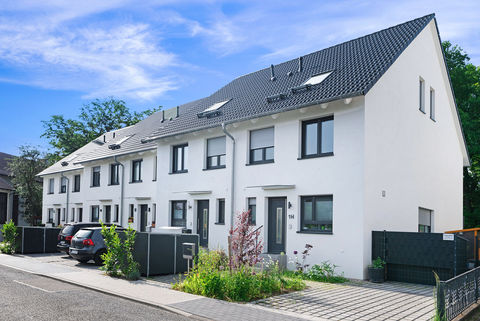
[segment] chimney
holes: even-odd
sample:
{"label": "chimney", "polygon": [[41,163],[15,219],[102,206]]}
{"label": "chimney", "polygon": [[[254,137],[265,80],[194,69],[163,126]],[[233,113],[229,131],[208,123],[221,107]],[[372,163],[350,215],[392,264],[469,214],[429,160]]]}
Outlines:
{"label": "chimney", "polygon": [[274,72],[274,67],[273,63],[270,67],[271,75],[271,79],[269,80],[273,81],[277,79],[276,78]]}
{"label": "chimney", "polygon": [[298,60],[298,72],[302,72],[303,70],[303,57],[299,57]]}

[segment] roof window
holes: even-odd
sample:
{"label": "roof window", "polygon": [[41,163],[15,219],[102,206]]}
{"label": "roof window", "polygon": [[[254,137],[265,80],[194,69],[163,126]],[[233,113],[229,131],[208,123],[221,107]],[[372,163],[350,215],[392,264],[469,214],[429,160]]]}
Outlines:
{"label": "roof window", "polygon": [[325,80],[332,72],[326,72],[328,73],[324,73],[313,76],[303,83],[303,85],[315,85],[319,84]]}
{"label": "roof window", "polygon": [[219,111],[219,107],[220,108],[228,102],[231,101],[229,100],[231,99],[220,102],[214,104],[209,107],[202,112],[196,115],[200,118],[206,117],[209,118],[220,115],[222,113]]}
{"label": "roof window", "polygon": [[121,138],[119,141],[108,146],[108,148],[112,150],[119,149],[122,143],[129,139],[129,138],[133,136],[134,135],[129,135],[131,136],[126,136]]}

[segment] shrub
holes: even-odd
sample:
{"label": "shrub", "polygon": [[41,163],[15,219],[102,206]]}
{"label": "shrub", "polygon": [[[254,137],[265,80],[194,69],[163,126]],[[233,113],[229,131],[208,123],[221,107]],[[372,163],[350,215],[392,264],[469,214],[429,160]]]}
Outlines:
{"label": "shrub", "polygon": [[386,262],[379,257],[378,257],[374,260],[373,260],[371,265],[369,265],[369,267],[377,269],[381,269],[385,267]]}
{"label": "shrub", "polygon": [[12,220],[8,221],[10,222],[5,223],[2,227],[1,231],[3,236],[4,241],[0,243],[0,252],[7,254],[14,254],[16,249],[16,238],[18,234],[17,232],[17,228]]}
{"label": "shrub", "polygon": [[309,280],[321,282],[332,283],[343,283],[349,280],[342,275],[335,274],[335,270],[338,266],[332,264],[327,261],[325,261],[320,264],[315,264],[309,269],[305,272],[299,270],[293,271],[286,271],[283,273],[287,276],[294,276],[305,280]]}
{"label": "shrub", "polygon": [[102,233],[107,250],[107,252],[102,255],[103,265],[101,269],[111,276],[122,276],[129,280],[136,280],[140,278],[139,266],[138,262],[136,262],[133,255],[134,245],[135,245],[136,231],[129,225],[125,232],[125,239],[123,242],[116,231],[116,226],[113,225],[109,228],[102,223]]}
{"label": "shrub", "polygon": [[255,229],[255,227],[250,224],[250,211],[244,211],[237,216],[234,228],[230,230],[230,268],[238,268],[244,265],[253,266],[260,261],[260,255],[263,250],[263,240],[260,239],[260,229]]}
{"label": "shrub", "polygon": [[295,250],[294,252],[295,258],[295,262],[296,270],[303,273],[306,272],[307,268],[308,268],[309,264],[306,264],[306,260],[309,255],[310,255],[310,251],[313,247],[313,246],[309,244],[305,244],[305,248],[302,252],[302,261],[300,262],[297,255],[298,253],[299,252]]}

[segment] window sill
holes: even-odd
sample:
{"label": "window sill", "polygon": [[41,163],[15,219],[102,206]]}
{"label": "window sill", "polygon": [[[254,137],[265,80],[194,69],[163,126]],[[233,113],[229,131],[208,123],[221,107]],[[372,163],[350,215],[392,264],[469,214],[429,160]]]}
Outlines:
{"label": "window sill", "polygon": [[66,192],[59,192],[59,194],[66,194]]}
{"label": "window sill", "polygon": [[91,185],[90,188],[101,187],[98,185],[99,186],[95,186]]}
{"label": "window sill", "polygon": [[424,114],[426,114],[426,112],[424,110],[420,109],[418,110]]}
{"label": "window sill", "polygon": [[177,174],[188,173],[188,170],[185,170],[181,171],[171,172],[168,174]]}
{"label": "window sill", "polygon": [[274,160],[268,160],[266,161],[262,161],[250,163],[244,164],[247,166],[257,165],[268,164],[274,163]]}
{"label": "window sill", "polygon": [[118,183],[111,183],[106,186],[117,186],[121,184]]}
{"label": "window sill", "polygon": [[128,183],[130,184],[141,183],[144,181],[140,180],[138,181],[132,181]]}
{"label": "window sill", "polygon": [[334,154],[332,151],[331,153],[327,153],[311,155],[308,155],[297,158],[297,160],[301,160],[308,159],[316,158],[327,157],[334,156]]}
{"label": "window sill", "polygon": [[433,122],[437,122],[436,121],[434,118],[430,117],[430,118]]}
{"label": "window sill", "polygon": [[48,195],[53,195],[54,193],[53,192],[49,192],[49,193],[46,194]]}
{"label": "window sill", "polygon": [[318,231],[298,231],[295,233],[304,234],[318,234],[329,235],[333,235],[333,232],[331,231],[324,231],[326,232]]}
{"label": "window sill", "polygon": [[72,193],[77,193],[81,191],[79,190],[77,191],[72,191]]}
{"label": "window sill", "polygon": [[225,225],[225,223],[221,223],[217,222],[213,224],[217,225]]}
{"label": "window sill", "polygon": [[225,166],[216,166],[218,167],[204,168],[203,171],[206,171],[219,169],[223,169],[227,167]]}

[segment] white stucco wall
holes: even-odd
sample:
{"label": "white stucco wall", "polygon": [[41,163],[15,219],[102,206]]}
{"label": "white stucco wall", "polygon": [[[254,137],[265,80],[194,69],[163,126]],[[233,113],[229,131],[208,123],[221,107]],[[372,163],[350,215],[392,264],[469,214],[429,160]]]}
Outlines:
{"label": "white stucco wall", "polygon": [[[371,259],[371,230],[407,231],[418,232],[418,208],[422,207],[433,210],[433,223],[432,232],[440,232],[462,228],[462,175],[463,160],[461,148],[455,126],[454,110],[448,95],[450,88],[444,70],[443,61],[433,20],[408,47],[365,97],[365,219],[364,224],[365,236],[364,243],[366,265]],[[425,114],[419,110],[419,77],[425,80]],[[435,121],[430,120],[429,103],[429,91],[431,86],[435,91]],[[386,197],[381,197],[384,190]]]}

